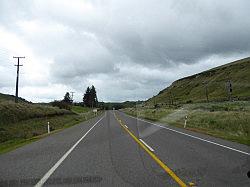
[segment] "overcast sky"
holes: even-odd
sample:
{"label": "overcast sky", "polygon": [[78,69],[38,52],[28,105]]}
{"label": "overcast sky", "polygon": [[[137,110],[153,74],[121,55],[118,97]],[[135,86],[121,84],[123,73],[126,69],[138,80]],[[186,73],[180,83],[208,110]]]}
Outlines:
{"label": "overcast sky", "polygon": [[94,85],[97,90],[99,101],[118,101],[146,99],[154,95],[177,79],[235,60],[250,56],[250,0],[245,0],[33,0],[0,0],[0,93],[15,94],[16,69],[14,65],[16,61],[12,56],[26,56],[21,61],[24,66],[20,68],[20,85],[19,96],[35,102],[45,102],[62,98],[66,91],[75,91],[75,100],[80,101],[87,86]]}

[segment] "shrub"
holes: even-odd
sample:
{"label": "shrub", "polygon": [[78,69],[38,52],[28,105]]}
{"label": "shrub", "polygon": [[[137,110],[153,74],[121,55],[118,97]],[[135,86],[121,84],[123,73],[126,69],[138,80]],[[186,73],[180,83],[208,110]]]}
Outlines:
{"label": "shrub", "polygon": [[51,106],[57,107],[61,109],[71,110],[71,104],[68,103],[64,101],[56,101],[56,100],[50,104],[53,105]]}

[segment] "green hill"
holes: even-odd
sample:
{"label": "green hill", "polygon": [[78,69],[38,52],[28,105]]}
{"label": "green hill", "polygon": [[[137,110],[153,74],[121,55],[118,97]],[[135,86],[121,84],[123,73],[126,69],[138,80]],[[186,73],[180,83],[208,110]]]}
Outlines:
{"label": "green hill", "polygon": [[164,90],[160,91],[158,95],[151,98],[146,102],[149,104],[161,104],[182,103],[203,102],[207,100],[206,93],[206,86],[207,88],[208,101],[225,101],[229,99],[228,88],[228,82],[230,79],[232,86],[232,94],[231,98],[234,100],[250,100],[250,57],[247,58],[243,59],[220,66],[191,76],[180,79],[174,82],[168,87]]}
{"label": "green hill", "polygon": [[[14,95],[4,94],[0,93],[0,102],[7,101],[15,101],[15,96]],[[27,102],[28,104],[28,101],[20,97],[18,98],[20,102]]]}

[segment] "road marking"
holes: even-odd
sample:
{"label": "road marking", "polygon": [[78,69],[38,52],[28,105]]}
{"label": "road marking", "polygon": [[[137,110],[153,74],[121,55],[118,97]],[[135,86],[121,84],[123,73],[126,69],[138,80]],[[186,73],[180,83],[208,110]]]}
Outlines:
{"label": "road marking", "polygon": [[209,143],[222,147],[227,149],[241,153],[246,155],[250,155],[250,153],[239,150],[231,147],[220,144],[212,141],[197,137],[186,133],[175,130],[167,127],[152,123],[153,122],[146,121],[132,116],[126,115],[128,116],[135,119],[151,124],[155,126],[156,126],[172,131],[183,135],[188,136],[192,138],[196,139]]}
{"label": "road marking", "polygon": [[149,150],[149,148],[144,145],[130,130],[125,127],[121,120],[120,121],[116,115],[115,113],[114,115],[116,119],[124,130],[138,143],[141,147],[142,148],[151,156],[154,161],[156,161],[156,163],[162,167],[162,169],[166,171],[179,185],[179,186],[183,187],[187,187],[187,186],[174,172],[159,159],[154,153]]}
{"label": "road marking", "polygon": [[127,128],[129,127],[127,125],[123,125]]}
{"label": "road marking", "polygon": [[141,139],[139,139],[143,144],[144,142],[144,144],[150,151],[154,152],[154,149],[147,144],[146,142]]}
{"label": "road marking", "polygon": [[44,185],[44,184],[48,179],[60,165],[74,149],[87,135],[104,117],[104,116],[96,122],[80,139],[64,154],[50,170],[45,174],[35,186],[36,187],[40,187]]}

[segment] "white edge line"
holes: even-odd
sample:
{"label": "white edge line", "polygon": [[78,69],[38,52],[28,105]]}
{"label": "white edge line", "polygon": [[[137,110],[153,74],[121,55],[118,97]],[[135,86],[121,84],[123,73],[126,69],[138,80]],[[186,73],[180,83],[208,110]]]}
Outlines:
{"label": "white edge line", "polygon": [[246,155],[250,155],[250,153],[246,152],[233,148],[232,148],[228,146],[223,145],[212,141],[201,138],[185,133],[179,131],[166,127],[156,124],[155,124],[151,122],[140,119],[129,115],[126,116],[128,116],[141,121],[157,126],[171,131],[184,135],[191,137],[195,139],[196,139],[209,143],[222,147],[228,149],[241,153]]}
{"label": "white edge line", "polygon": [[96,122],[80,139],[64,154],[50,170],[45,174],[35,186],[35,187],[39,187],[43,186],[43,185],[54,172],[67,157],[74,149],[82,140],[83,139],[84,139],[91,130],[104,118],[104,116]]}
{"label": "white edge line", "polygon": [[152,152],[154,152],[154,149],[151,147],[145,142],[141,139],[138,139]]}

